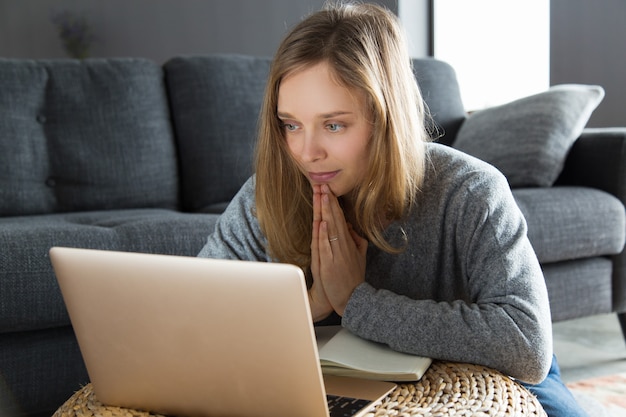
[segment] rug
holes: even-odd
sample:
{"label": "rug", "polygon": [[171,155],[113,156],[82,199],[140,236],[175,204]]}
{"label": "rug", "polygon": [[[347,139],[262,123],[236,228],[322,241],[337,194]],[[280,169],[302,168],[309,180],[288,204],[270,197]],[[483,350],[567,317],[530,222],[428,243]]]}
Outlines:
{"label": "rug", "polygon": [[[626,372],[618,374],[595,378],[569,383],[567,385],[577,399],[590,415],[590,417],[626,417]],[[604,407],[602,411],[592,404],[595,401]]]}

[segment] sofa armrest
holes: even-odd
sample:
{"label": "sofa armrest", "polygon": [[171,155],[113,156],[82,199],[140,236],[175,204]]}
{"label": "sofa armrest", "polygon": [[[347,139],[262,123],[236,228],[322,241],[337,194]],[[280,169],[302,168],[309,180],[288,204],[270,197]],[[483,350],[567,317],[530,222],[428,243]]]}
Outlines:
{"label": "sofa armrest", "polygon": [[626,127],[622,128],[586,128],[572,147],[565,162],[564,167],[555,185],[568,185],[585,186],[600,189],[614,195],[626,205]]}
{"label": "sofa armrest", "polygon": [[[558,185],[574,185],[591,187],[603,190],[617,197],[626,206],[626,128],[590,128],[585,129],[570,151],[561,174],[557,181]],[[621,253],[612,257],[613,263],[613,310],[619,313],[626,312],[626,248]],[[620,320],[626,323],[626,317],[622,313]],[[626,334],[626,325],[623,326]]]}

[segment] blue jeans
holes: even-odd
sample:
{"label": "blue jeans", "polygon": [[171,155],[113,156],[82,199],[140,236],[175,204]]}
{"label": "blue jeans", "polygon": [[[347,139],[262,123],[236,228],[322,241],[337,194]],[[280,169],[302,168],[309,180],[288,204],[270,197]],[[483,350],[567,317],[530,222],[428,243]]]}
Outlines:
{"label": "blue jeans", "polygon": [[543,407],[548,417],[589,417],[587,413],[580,407],[571,393],[561,380],[560,370],[555,356],[553,356],[552,364],[548,376],[540,383],[535,385],[531,384],[522,383],[529,391],[535,395]]}

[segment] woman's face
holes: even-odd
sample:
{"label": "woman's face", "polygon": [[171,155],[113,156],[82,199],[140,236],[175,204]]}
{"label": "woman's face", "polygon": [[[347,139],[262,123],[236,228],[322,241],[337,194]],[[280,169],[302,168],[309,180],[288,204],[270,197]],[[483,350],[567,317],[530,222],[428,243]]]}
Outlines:
{"label": "woman's face", "polygon": [[343,196],[351,192],[363,180],[368,164],[368,145],[372,131],[372,126],[366,114],[366,101],[363,93],[349,89],[338,84],[332,77],[330,68],[325,61],[289,75],[282,80],[279,88],[277,114],[282,123],[285,136],[291,155],[311,184],[327,184],[336,196]]}

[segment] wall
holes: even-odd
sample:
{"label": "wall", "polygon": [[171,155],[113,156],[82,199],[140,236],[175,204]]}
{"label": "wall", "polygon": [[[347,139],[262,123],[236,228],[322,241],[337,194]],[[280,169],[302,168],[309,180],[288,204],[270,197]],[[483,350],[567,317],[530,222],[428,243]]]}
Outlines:
{"label": "wall", "polygon": [[603,86],[606,94],[604,100],[594,112],[588,126],[626,126],[626,42],[626,1],[622,0],[551,0],[551,39],[550,84],[573,83],[598,84]]}
{"label": "wall", "polygon": [[[100,57],[123,56],[136,56],[149,58],[161,63],[173,56],[183,54],[224,53],[237,53],[269,56],[273,54],[285,32],[305,15],[322,7],[325,0],[100,0],[0,0],[0,56],[20,58],[61,58],[66,56],[50,17],[53,12],[63,10],[79,11],[88,19],[98,39],[93,45],[91,55]],[[397,0],[371,0],[384,5],[397,12]]]}
{"label": "wall", "polygon": [[202,0],[108,0],[104,1],[66,0],[0,0],[0,56],[27,58],[57,58],[66,56],[50,18],[52,12],[65,9],[84,13],[98,38],[93,45],[92,55],[100,57],[123,56],[139,56],[152,59],[160,63],[175,55],[227,52],[261,55],[272,55],[287,27],[291,26],[303,15],[320,7],[324,0],[295,1],[291,0],[216,0],[212,1]]}
{"label": "wall", "polygon": [[[84,12],[99,39],[93,46],[92,55],[105,57],[114,56],[140,56],[152,59],[160,63],[175,55],[226,52],[271,56],[284,33],[304,15],[321,7],[325,0],[58,0],[0,0],[0,56],[23,58],[60,58],[66,56],[50,18],[51,11],[66,9]],[[606,89],[606,97],[591,117],[590,126],[626,126],[626,84],[623,80],[626,72],[626,24],[626,0],[551,0],[550,84],[570,82],[600,84]],[[427,22],[420,10],[428,13],[430,0],[371,0],[385,5],[397,13],[400,5],[401,19],[407,24],[417,22],[411,31],[413,56],[426,56],[429,52],[429,28],[425,27]]]}

